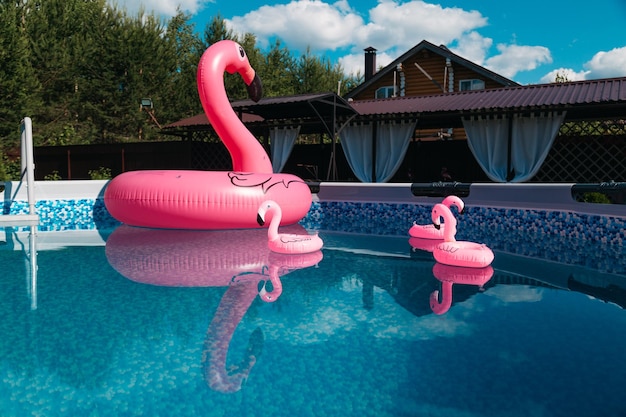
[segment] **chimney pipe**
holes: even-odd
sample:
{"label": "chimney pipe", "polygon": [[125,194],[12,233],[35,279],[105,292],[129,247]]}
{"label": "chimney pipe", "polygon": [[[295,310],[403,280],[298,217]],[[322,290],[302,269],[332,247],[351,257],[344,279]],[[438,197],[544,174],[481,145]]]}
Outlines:
{"label": "chimney pipe", "polygon": [[366,82],[372,78],[376,71],[376,49],[371,46],[365,49],[364,48],[365,54],[365,68],[364,79]]}

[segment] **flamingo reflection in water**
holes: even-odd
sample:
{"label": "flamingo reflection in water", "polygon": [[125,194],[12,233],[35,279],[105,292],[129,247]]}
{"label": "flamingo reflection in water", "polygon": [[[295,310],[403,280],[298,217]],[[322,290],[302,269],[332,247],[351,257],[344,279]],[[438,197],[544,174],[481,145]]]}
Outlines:
{"label": "flamingo reflection in water", "polygon": [[473,285],[481,288],[492,278],[494,271],[491,266],[480,268],[462,267],[445,265],[440,263],[436,263],[433,268],[433,274],[441,283],[441,293],[437,290],[433,291],[430,296],[430,306],[433,312],[438,315],[442,315],[450,309],[453,299],[453,284]]}
{"label": "flamingo reflection in water", "polygon": [[[204,377],[210,388],[219,392],[230,393],[239,391],[248,377],[262,350],[263,336],[261,329],[257,328],[251,334],[241,362],[228,369],[226,360],[230,344],[236,328],[257,296],[266,302],[275,302],[283,292],[280,277],[292,271],[317,265],[324,258],[321,251],[295,255],[284,255],[271,252],[267,245],[267,232],[262,229],[247,229],[216,231],[165,230],[138,228],[122,225],[109,236],[106,243],[106,256],[111,266],[122,275],[133,281],[150,285],[180,287],[228,287],[225,292],[207,330],[202,355],[202,365]],[[298,224],[284,227],[294,233],[307,232]]]}

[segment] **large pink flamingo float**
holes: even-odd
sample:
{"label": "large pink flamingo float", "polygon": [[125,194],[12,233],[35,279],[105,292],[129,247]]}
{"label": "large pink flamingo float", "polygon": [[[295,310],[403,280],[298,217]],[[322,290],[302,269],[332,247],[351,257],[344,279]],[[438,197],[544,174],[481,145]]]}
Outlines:
{"label": "large pink flamingo float", "polygon": [[[444,239],[444,235],[445,223],[442,228],[436,228],[432,223],[423,225],[417,224],[415,221],[411,227],[410,226],[409,233],[410,237],[421,239],[431,239],[440,240]],[[459,214],[463,214],[465,206],[463,200],[457,196],[451,195],[444,198],[441,203],[442,204],[450,208],[453,206],[457,208]],[[422,246],[429,246],[426,243]]]}
{"label": "large pink flamingo float", "polygon": [[281,205],[283,212],[282,225],[297,223],[308,213],[312,200],[310,189],[302,179],[290,174],[274,174],[267,152],[239,119],[229,103],[224,84],[224,73],[239,73],[247,86],[252,99],[258,101],[262,90],[260,80],[251,66],[243,48],[234,41],[224,40],[211,45],[205,52],[198,65],[197,79],[200,98],[205,112],[211,124],[231,155],[233,171],[153,170],[131,171],[120,174],[107,185],[104,195],[105,206],[111,215],[120,222],[133,226],[175,229],[213,229],[258,228],[256,217],[258,207],[265,200],[273,200]]}
{"label": "large pink flamingo float", "polygon": [[480,268],[490,265],[494,258],[492,250],[484,244],[467,241],[458,241],[455,239],[456,231],[456,220],[450,209],[450,208],[440,203],[433,207],[431,215],[433,223],[435,227],[441,227],[441,219],[445,221],[444,234],[444,241],[438,244],[433,250],[433,254],[436,261],[446,265]]}
{"label": "large pink flamingo float", "polygon": [[[233,367],[227,367],[227,356],[234,331],[257,296],[266,302],[275,302],[282,293],[282,283],[280,277],[292,271],[317,265],[323,258],[321,251],[295,255],[284,255],[271,252],[267,246],[267,233],[261,229],[210,231],[161,230],[131,227],[123,225],[113,231],[107,240],[105,250],[110,265],[123,276],[138,283],[161,286],[184,287],[227,287],[206,334],[202,358],[203,371],[206,382],[214,390],[227,393],[238,391],[247,378],[257,360],[263,333],[258,329],[253,332],[241,362]],[[285,227],[294,233],[305,230],[300,225],[294,225]]]}
{"label": "large pink flamingo float", "polygon": [[475,285],[481,288],[492,278],[494,271],[491,266],[480,268],[472,268],[452,266],[436,263],[433,268],[433,274],[441,283],[441,293],[437,290],[433,291],[430,296],[430,306],[433,312],[438,315],[444,314],[450,309],[453,299],[453,284]]}

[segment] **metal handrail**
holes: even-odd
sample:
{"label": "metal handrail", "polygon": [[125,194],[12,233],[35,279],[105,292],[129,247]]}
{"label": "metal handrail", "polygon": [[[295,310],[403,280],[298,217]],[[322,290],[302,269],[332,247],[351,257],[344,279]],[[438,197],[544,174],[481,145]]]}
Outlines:
{"label": "metal handrail", "polygon": [[[36,211],[36,201],[34,193],[35,184],[34,173],[35,166],[34,159],[32,129],[32,121],[29,117],[25,117],[21,122],[20,127],[21,153],[21,167],[20,186],[24,181],[24,177],[26,177],[27,199],[29,207],[28,214],[6,215],[0,215],[0,226],[8,226],[29,225],[34,226],[39,223],[39,217]],[[19,185],[11,197],[11,201],[13,201],[20,187]],[[5,193],[10,192],[10,187],[5,187]]]}

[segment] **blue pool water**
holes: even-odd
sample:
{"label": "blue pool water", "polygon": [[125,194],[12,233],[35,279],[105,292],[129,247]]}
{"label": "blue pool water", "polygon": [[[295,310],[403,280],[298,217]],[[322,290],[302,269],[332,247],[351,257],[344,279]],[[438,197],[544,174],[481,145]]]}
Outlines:
{"label": "blue pool water", "polygon": [[[495,250],[494,270],[466,273],[438,267],[429,252],[412,247],[407,237],[320,230],[326,245],[319,255],[289,259],[267,253],[262,231],[224,232],[162,232],[121,227],[103,235],[107,245],[70,245],[38,250],[36,284],[29,269],[28,238],[9,233],[0,252],[0,416],[344,416],[625,416],[626,406],[622,398],[626,384],[626,259],[624,248],[596,239],[572,244],[570,236],[541,237],[521,231],[508,240],[486,234],[479,238]],[[43,231],[35,239],[49,243]],[[268,302],[258,293],[274,295]],[[434,291],[437,306],[430,306]]]}

